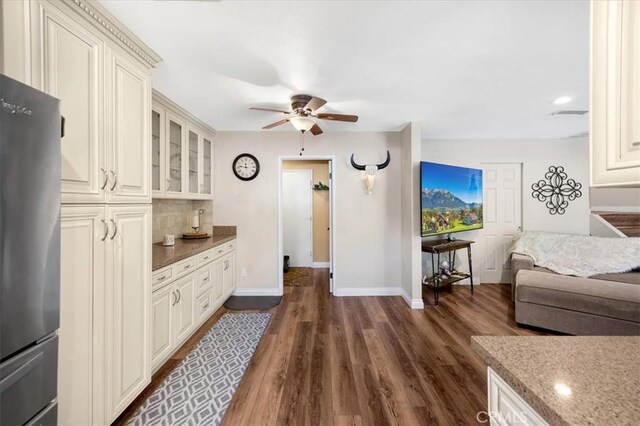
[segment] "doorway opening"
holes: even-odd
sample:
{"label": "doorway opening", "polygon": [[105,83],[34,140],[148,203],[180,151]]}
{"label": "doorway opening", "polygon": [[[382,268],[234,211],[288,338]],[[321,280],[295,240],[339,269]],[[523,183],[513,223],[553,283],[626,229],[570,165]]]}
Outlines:
{"label": "doorway opening", "polygon": [[333,157],[281,157],[279,163],[279,191],[278,198],[279,220],[279,262],[280,290],[283,294],[285,286],[304,286],[311,285],[311,279],[328,279],[329,292],[333,291],[333,183]]}

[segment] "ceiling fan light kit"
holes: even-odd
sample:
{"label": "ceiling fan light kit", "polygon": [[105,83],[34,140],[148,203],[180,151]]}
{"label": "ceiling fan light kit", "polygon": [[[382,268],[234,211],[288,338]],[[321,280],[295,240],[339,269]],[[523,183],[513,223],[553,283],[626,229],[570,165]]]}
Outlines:
{"label": "ceiling fan light kit", "polygon": [[291,99],[291,111],[278,109],[253,107],[249,110],[255,110],[273,112],[288,115],[288,117],[263,127],[264,130],[273,128],[289,122],[294,126],[294,128],[302,133],[309,131],[315,136],[323,133],[322,129],[317,125],[317,120],[326,120],[348,122],[356,123],[359,116],[352,115],[328,113],[321,113],[315,114],[316,110],[325,105],[327,101],[321,98],[304,95],[294,95]]}
{"label": "ceiling fan light kit", "polygon": [[289,120],[294,127],[299,131],[304,132],[308,131],[316,124],[316,120],[309,116],[296,116],[289,119]]}

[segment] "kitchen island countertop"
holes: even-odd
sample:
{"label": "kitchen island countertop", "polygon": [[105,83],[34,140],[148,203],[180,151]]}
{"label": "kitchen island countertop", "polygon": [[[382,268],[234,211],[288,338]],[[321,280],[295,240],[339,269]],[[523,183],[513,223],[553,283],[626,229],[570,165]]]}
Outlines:
{"label": "kitchen island countertop", "polygon": [[640,337],[574,336],[472,336],[472,347],[488,365],[518,393],[530,406],[551,425],[627,425],[640,424]]}

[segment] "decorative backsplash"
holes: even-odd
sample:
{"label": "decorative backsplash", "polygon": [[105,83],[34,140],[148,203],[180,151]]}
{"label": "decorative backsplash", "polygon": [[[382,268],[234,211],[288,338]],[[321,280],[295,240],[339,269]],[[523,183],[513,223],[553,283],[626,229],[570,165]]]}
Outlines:
{"label": "decorative backsplash", "polygon": [[177,238],[181,237],[184,232],[193,232],[191,225],[191,211],[197,209],[201,209],[205,212],[200,216],[201,226],[201,231],[211,233],[213,225],[213,201],[209,200],[186,200],[164,199],[153,199],[152,211],[153,213],[153,221],[152,238],[154,243],[162,241],[165,234],[173,234]]}

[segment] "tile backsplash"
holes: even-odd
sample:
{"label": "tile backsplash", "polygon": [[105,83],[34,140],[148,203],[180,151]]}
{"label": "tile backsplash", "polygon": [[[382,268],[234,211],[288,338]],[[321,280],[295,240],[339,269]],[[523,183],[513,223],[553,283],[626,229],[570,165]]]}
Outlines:
{"label": "tile backsplash", "polygon": [[211,233],[213,225],[213,201],[194,200],[153,199],[152,209],[153,215],[153,221],[152,238],[154,243],[162,241],[165,234],[173,234],[177,238],[181,237],[184,232],[193,232],[191,225],[191,216],[192,210],[199,209],[205,210],[200,217],[201,223],[200,231]]}

